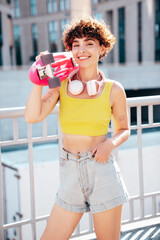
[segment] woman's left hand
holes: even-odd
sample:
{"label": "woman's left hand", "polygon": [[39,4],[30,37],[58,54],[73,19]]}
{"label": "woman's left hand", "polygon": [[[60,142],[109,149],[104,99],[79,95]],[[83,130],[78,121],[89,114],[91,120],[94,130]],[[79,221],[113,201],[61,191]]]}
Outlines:
{"label": "woman's left hand", "polygon": [[94,158],[97,162],[104,163],[108,161],[106,160],[108,160],[111,153],[114,147],[113,148],[113,143],[108,139],[96,145],[93,149],[91,153]]}

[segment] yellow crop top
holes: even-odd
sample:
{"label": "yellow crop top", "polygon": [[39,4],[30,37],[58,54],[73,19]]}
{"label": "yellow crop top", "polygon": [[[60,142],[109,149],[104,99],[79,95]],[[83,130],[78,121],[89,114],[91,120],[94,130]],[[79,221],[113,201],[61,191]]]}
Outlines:
{"label": "yellow crop top", "polygon": [[59,111],[60,109],[59,118],[62,132],[64,133],[80,135],[95,136],[106,135],[108,130],[110,119],[111,121],[111,108],[109,100],[110,91],[112,86],[112,81],[108,80],[107,79],[101,95],[94,99],[79,99],[71,97],[67,94],[67,90],[68,78],[63,81],[61,86],[60,93],[60,104]]}

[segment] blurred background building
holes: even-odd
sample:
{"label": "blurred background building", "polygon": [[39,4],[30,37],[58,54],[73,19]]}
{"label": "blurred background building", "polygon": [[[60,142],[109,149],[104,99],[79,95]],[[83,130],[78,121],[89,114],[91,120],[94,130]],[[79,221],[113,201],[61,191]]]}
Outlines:
{"label": "blurred background building", "polygon": [[[160,0],[122,0],[112,1],[100,0],[84,1],[79,1],[80,6],[77,6],[77,1],[71,0],[15,0],[11,1],[7,0],[0,0],[0,10],[1,14],[0,21],[1,25],[0,30],[1,37],[0,41],[1,49],[1,60],[0,65],[28,65],[40,51],[42,51],[46,49],[52,52],[59,51],[63,51],[64,49],[61,39],[65,24],[69,23],[70,20],[78,16],[78,9],[83,9],[83,13],[88,12],[87,8],[91,7],[91,15],[93,15],[100,20],[103,19],[106,23],[110,25],[112,31],[117,39],[117,43],[107,60],[107,62],[114,64],[124,64],[128,65],[133,64],[156,64],[160,59]],[[13,30],[14,45],[12,39],[12,28]],[[16,55],[13,58],[13,47]],[[90,2],[90,6],[86,5]],[[13,27],[11,28],[11,22]]]}
{"label": "blurred background building", "polygon": [[[34,60],[36,55],[41,51],[47,50],[51,52],[64,51],[64,47],[62,41],[62,36],[65,24],[69,23],[72,19],[88,13],[100,20],[103,19],[110,27],[116,38],[116,44],[108,56],[100,66],[105,73],[107,77],[114,79],[122,83],[127,92],[127,97],[134,96],[152,95],[160,93],[160,4],[160,0],[108,0],[77,1],[71,0],[15,0],[11,1],[7,0],[0,0],[0,65],[2,69],[6,69],[10,66],[15,69],[15,66],[26,66],[27,71],[29,66]],[[5,79],[9,73],[5,74]],[[22,74],[27,75],[26,72]]]}

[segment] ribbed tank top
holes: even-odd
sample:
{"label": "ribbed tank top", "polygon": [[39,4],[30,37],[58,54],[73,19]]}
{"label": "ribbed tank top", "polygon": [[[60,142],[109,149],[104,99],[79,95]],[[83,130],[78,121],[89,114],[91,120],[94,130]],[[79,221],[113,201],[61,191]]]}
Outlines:
{"label": "ribbed tank top", "polygon": [[70,97],[67,93],[68,78],[62,82],[60,90],[60,96],[59,119],[62,132],[64,133],[80,135],[95,136],[106,135],[108,130],[109,125],[111,118],[111,108],[109,100],[109,97],[113,81],[109,80],[106,80],[105,85],[102,91],[101,95],[96,98],[92,99],[81,99]]}

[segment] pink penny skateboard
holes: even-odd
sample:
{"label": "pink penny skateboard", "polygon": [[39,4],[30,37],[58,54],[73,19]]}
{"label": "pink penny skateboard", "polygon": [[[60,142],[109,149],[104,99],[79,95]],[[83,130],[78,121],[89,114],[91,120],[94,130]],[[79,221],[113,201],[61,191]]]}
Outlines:
{"label": "pink penny skateboard", "polygon": [[45,86],[49,85],[49,88],[55,88],[61,85],[61,81],[65,80],[72,71],[78,68],[78,66],[75,62],[74,60],[71,52],[62,52],[60,53],[51,53],[41,56],[39,60],[34,62],[31,66],[29,70],[29,77],[31,81],[35,84]]}

